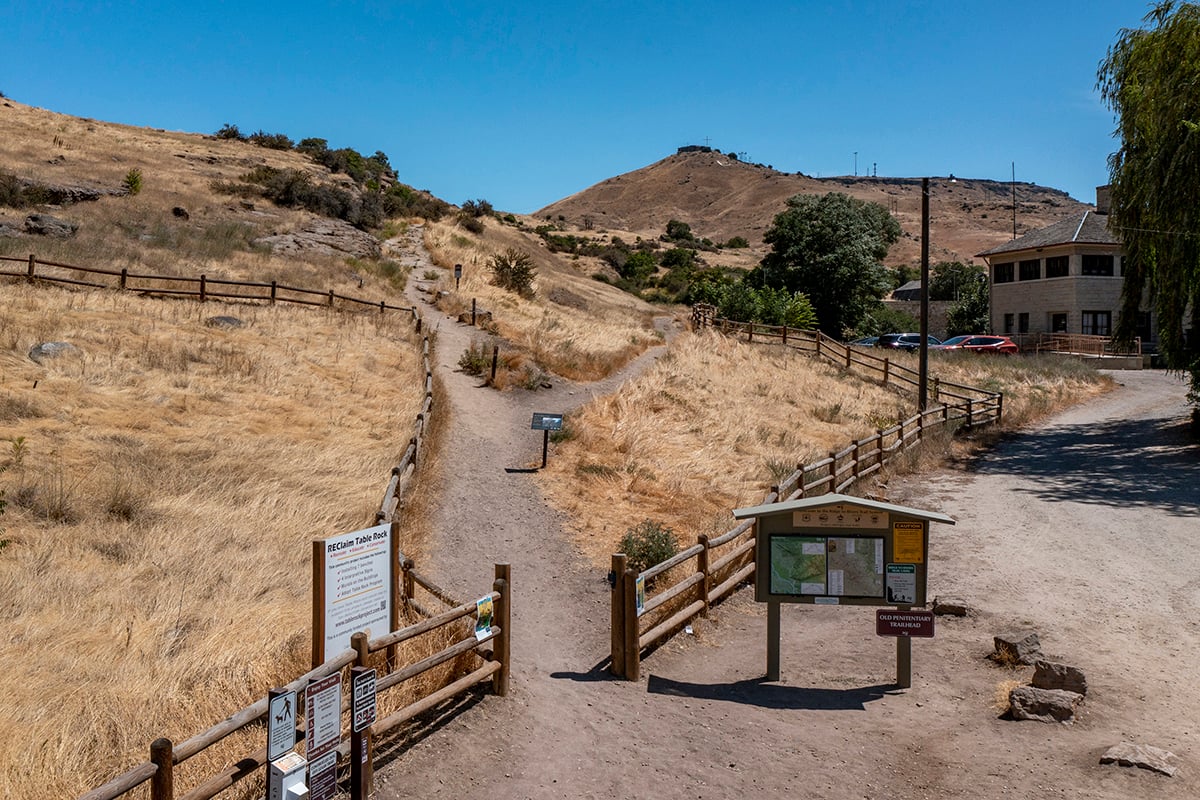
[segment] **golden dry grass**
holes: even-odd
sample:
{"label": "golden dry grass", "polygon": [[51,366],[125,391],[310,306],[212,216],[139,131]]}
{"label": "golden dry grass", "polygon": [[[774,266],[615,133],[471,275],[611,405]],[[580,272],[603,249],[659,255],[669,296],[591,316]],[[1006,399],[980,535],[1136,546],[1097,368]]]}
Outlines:
{"label": "golden dry grass", "polygon": [[[148,742],[161,735],[180,742],[308,669],[312,539],[371,525],[391,468],[407,445],[423,393],[419,357],[407,315],[354,315],[287,307],[235,306],[152,300],[108,292],[78,293],[6,283],[0,296],[0,482],[9,500],[0,552],[0,595],[7,624],[0,645],[0,693],[7,699],[0,710],[0,796],[31,798],[73,796],[146,758]],[[41,341],[71,341],[82,353],[39,366],[25,356],[30,346]],[[202,321],[212,314],[235,314],[248,324],[237,331],[208,328]],[[201,757],[181,770],[183,785],[207,763]]]}
{"label": "golden dry grass", "polygon": [[[720,534],[732,526],[731,509],[759,503],[771,486],[803,463],[810,463],[916,413],[916,399],[850,375],[829,362],[776,346],[747,344],[707,331],[680,336],[661,360],[644,375],[569,417],[569,432],[540,476],[550,501],[571,516],[579,545],[597,567],[605,565],[626,530],[649,517],[674,529],[682,547],[694,542],[697,534]],[[1019,424],[1104,390],[1111,382],[1093,370],[1060,360],[972,358],[937,360],[930,373],[947,380],[1005,392],[1006,425]],[[949,450],[949,437],[931,437],[930,445],[893,462],[882,476],[929,466],[930,451],[939,458]],[[916,356],[898,354],[895,360],[916,368]]]}
{"label": "golden dry grass", "polygon": [[569,418],[570,438],[560,444],[540,480],[552,503],[572,515],[582,548],[597,565],[604,564],[625,530],[648,517],[664,523],[692,543],[697,534],[723,532],[732,524],[731,509],[760,502],[768,486],[802,464],[864,436],[901,415],[905,399],[869,382],[844,377],[836,367],[787,349],[749,346],[709,331],[680,336],[650,370],[609,397],[597,400]]}
{"label": "golden dry grass", "polygon": [[[450,314],[470,310],[472,298],[477,300],[477,309],[493,313],[493,330],[511,346],[528,354],[542,368],[572,380],[593,380],[607,376],[662,339],[653,330],[654,307],[633,296],[591,278],[569,260],[547,252],[537,237],[489,219],[481,237],[469,233],[448,220],[427,225],[425,243],[437,265],[447,270],[439,285],[451,294],[440,306]],[[537,268],[533,298],[524,298],[491,284],[488,266],[492,255],[511,247],[531,254]],[[463,276],[457,292],[451,270],[456,263],[464,265]]]}

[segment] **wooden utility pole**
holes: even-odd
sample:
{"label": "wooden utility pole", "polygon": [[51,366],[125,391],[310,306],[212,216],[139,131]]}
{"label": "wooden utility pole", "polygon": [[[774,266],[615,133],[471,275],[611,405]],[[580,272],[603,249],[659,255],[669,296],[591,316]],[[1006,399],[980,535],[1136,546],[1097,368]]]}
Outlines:
{"label": "wooden utility pole", "polygon": [[919,368],[918,388],[919,392],[919,409],[922,413],[927,409],[928,397],[928,329],[930,283],[929,266],[929,178],[923,178],[922,185],[921,258],[921,296],[920,319]]}

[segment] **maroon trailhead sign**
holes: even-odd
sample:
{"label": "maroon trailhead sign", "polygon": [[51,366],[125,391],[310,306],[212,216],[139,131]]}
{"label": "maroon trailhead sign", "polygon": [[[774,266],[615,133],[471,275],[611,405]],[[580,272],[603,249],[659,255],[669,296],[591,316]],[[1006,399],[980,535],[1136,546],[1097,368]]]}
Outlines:
{"label": "maroon trailhead sign", "polygon": [[934,615],[931,611],[921,610],[899,610],[879,609],[876,613],[876,633],[880,636],[933,638],[934,634]]}

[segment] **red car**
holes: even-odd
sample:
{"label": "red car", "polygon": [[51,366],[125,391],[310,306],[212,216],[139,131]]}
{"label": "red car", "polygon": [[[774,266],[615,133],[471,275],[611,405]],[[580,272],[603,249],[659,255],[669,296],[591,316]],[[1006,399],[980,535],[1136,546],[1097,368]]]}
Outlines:
{"label": "red car", "polygon": [[931,346],[930,350],[953,351],[966,351],[978,353],[991,353],[1013,354],[1019,351],[1019,346],[1006,336],[980,335],[963,335],[950,338],[938,345]]}

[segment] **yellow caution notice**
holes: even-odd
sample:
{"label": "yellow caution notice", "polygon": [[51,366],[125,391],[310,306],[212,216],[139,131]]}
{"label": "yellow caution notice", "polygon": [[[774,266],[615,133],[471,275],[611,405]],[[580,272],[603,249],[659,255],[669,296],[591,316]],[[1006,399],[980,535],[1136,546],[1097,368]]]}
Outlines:
{"label": "yellow caution notice", "polygon": [[924,563],[925,558],[924,547],[924,523],[917,521],[901,521],[893,523],[893,561],[897,563],[911,563],[915,564]]}

